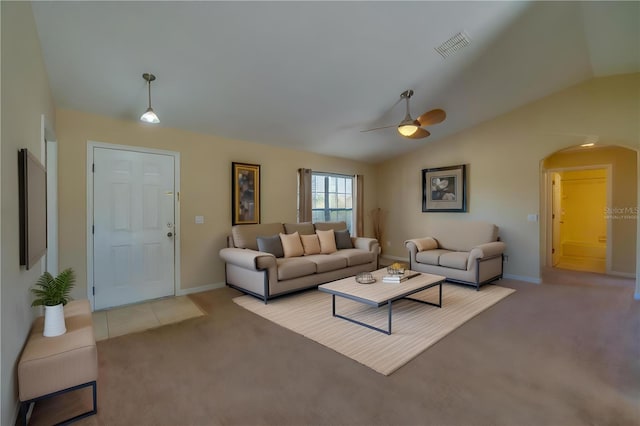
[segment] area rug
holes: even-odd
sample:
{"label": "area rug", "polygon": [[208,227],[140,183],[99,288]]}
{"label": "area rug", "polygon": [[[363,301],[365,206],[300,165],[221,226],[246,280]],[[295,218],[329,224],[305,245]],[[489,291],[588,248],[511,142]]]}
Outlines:
{"label": "area rug", "polygon": [[[490,307],[516,290],[493,285],[484,286],[478,292],[474,288],[444,283],[442,308],[404,300],[394,302],[393,311],[392,334],[387,335],[332,316],[331,295],[315,290],[276,299],[265,304],[257,298],[248,295],[234,298],[234,302],[248,310],[332,349],[384,375],[389,375],[476,315]],[[386,328],[388,311],[386,307],[374,308],[342,298],[336,297],[336,312],[378,327]],[[439,288],[435,287],[410,296],[417,299],[437,302]]]}

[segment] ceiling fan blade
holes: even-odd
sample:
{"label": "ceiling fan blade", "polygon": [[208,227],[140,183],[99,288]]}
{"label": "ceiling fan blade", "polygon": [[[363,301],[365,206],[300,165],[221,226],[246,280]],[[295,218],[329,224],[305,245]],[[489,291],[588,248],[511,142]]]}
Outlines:
{"label": "ceiling fan blade", "polygon": [[418,128],[416,132],[409,136],[406,136],[407,138],[412,139],[419,139],[427,137],[430,135],[430,132],[425,129],[421,128]]}
{"label": "ceiling fan blade", "polygon": [[421,126],[426,126],[430,125],[437,124],[445,120],[446,114],[444,110],[440,109],[436,109],[426,112],[416,119],[420,122]]}
{"label": "ceiling fan blade", "polygon": [[395,127],[397,127],[397,125],[391,125],[387,126],[380,127],[374,128],[372,128],[364,130],[360,130],[360,132],[366,132],[378,130]]}

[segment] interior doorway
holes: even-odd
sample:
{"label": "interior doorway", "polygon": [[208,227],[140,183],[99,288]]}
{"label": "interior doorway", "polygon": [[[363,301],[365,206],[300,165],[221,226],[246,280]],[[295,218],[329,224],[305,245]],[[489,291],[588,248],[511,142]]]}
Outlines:
{"label": "interior doorway", "polygon": [[611,208],[611,165],[587,166],[548,170],[548,192],[551,196],[550,217],[548,221],[551,225],[550,263],[552,267],[572,270],[605,273],[610,271],[610,256],[609,243],[611,235],[610,222],[606,220],[606,211]]}

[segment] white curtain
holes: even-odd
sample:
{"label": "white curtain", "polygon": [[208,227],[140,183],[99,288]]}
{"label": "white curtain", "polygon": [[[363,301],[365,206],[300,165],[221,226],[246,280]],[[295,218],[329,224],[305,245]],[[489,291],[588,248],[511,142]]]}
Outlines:
{"label": "white curtain", "polygon": [[312,190],[311,186],[312,170],[300,168],[298,171],[298,221],[299,223],[312,221]]}

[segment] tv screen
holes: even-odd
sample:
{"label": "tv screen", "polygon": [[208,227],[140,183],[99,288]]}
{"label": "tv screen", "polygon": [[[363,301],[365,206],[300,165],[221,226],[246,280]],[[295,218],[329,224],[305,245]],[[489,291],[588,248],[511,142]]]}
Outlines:
{"label": "tv screen", "polygon": [[19,163],[19,195],[20,239],[20,265],[25,265],[27,270],[34,265],[46,253],[47,243],[47,229],[46,170],[37,158],[25,148],[19,151],[18,159]]}

